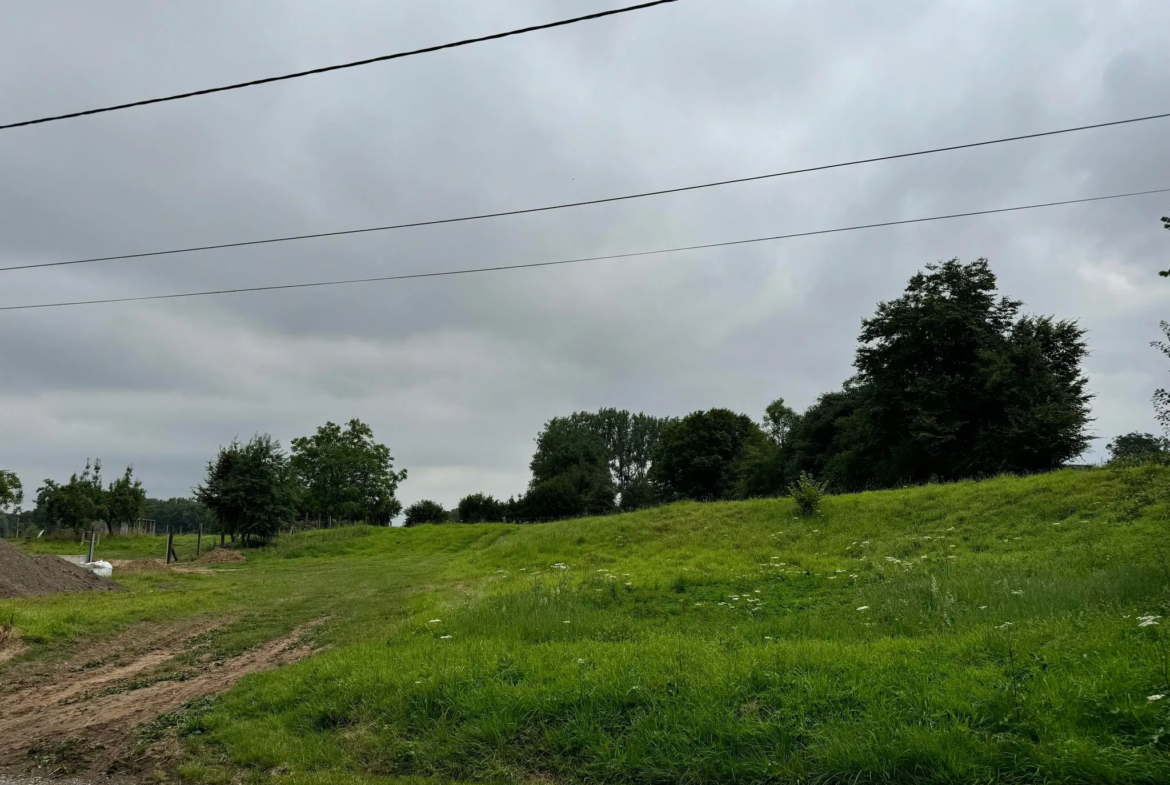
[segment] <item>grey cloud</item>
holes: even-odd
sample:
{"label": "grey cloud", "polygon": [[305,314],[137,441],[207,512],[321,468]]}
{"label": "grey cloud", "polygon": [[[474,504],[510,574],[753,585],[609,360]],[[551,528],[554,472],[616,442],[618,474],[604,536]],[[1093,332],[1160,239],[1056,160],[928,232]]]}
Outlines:
{"label": "grey cloud", "polygon": [[[1092,2],[816,4],[754,0],[732,4],[685,1],[664,9],[495,44],[225,95],[0,134],[0,265],[345,228],[597,197],[1156,112],[1170,107],[1170,8],[1153,0],[1106,6]],[[449,504],[475,489],[505,495],[523,490],[534,435],[548,416],[610,404],[671,415],[722,404],[755,415],[776,395],[802,407],[849,376],[858,323],[927,262],[989,256],[1006,293],[1024,300],[1029,311],[1079,319],[1089,329],[1098,434],[1154,429],[1148,394],[1164,380],[1165,362],[1150,348],[1170,290],[1153,272],[1169,266],[1170,237],[1158,224],[1170,198],[1091,205],[685,254],[483,276],[0,315],[0,462],[32,483],[79,469],[87,454],[137,466],[154,494],[186,493],[218,444],[262,430],[287,441],[328,420],[367,419],[411,473],[403,498],[433,496]],[[355,277],[595,255],[1170,185],[1165,123],[1151,124],[640,201],[470,224],[0,275],[0,303],[11,303]],[[452,0],[422,4],[269,2],[150,6],[123,0],[92,7],[16,3],[0,33],[0,104],[10,120],[367,56],[617,5],[537,0],[503,6]]]}

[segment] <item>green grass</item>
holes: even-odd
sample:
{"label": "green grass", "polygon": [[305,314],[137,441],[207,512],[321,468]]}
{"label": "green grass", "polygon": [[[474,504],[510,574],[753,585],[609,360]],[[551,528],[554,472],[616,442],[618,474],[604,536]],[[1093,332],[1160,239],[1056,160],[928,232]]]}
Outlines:
{"label": "green grass", "polygon": [[407,530],[358,528],[302,533],[255,554],[246,568],[207,576],[127,576],[128,593],[0,603],[0,617],[15,611],[18,626],[47,649],[141,619],[200,613],[233,614],[218,646],[234,651],[312,618],[329,617],[315,636],[329,649],[292,667],[253,676],[180,723],[194,750],[187,777],[215,781],[242,767],[258,778],[325,783],[420,777],[467,781],[559,780],[585,782],[1170,782],[1170,713],[1170,685],[1163,625],[1139,626],[1139,615],[1170,616],[1170,469],[1075,472],[832,497],[816,519],[798,518],[791,500],[678,505],[634,514],[537,526],[436,526]]}

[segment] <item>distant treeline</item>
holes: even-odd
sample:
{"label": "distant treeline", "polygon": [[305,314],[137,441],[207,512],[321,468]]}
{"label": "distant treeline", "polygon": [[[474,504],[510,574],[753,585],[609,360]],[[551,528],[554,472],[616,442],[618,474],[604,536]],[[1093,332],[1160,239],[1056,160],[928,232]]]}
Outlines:
{"label": "distant treeline", "polygon": [[[989,264],[983,259],[965,264],[956,259],[933,265],[912,277],[902,297],[878,305],[873,317],[862,321],[852,377],[799,414],[778,397],[758,420],[720,407],[676,419],[609,408],[552,418],[538,435],[526,492],[503,501],[478,492],[464,497],[453,511],[426,499],[406,509],[405,525],[441,522],[535,522],[637,509],[682,500],[738,499],[784,495],[794,483],[841,492],[1054,469],[1083,453],[1088,444],[1089,394],[1081,365],[1087,353],[1083,330],[1074,321],[1020,314],[1021,302],[1000,296]],[[266,433],[221,448],[191,499],[150,500],[130,467],[106,487],[97,460],[62,485],[47,479],[37,492],[35,509],[17,520],[45,527],[82,529],[99,520],[114,524],[152,517],[159,529],[192,530],[202,521],[209,530],[261,543],[291,524],[326,526],[353,521],[386,526],[403,511],[395,494],[407,471],[394,471],[390,450],[358,419],[343,426],[327,422],[311,436],[292,439],[290,455]],[[1167,460],[1170,441],[1134,432],[1108,444],[1114,460]],[[24,500],[16,474],[0,470],[0,521],[10,522]],[[1154,398],[1158,418],[1170,429],[1170,395],[1159,389]],[[1170,344],[1154,344],[1170,357]]]}
{"label": "distant treeline", "polygon": [[[1089,395],[1081,364],[1086,355],[1085,332],[1073,321],[1020,314],[1021,303],[1001,296],[987,260],[964,264],[957,259],[933,265],[913,277],[901,298],[879,304],[873,317],[863,320],[852,377],[799,414],[779,398],[767,407],[759,421],[721,407],[673,419],[610,409],[552,418],[537,437],[527,493],[504,501],[480,493],[467,496],[450,512],[433,501],[423,501],[406,510],[406,525],[444,521],[540,521],[634,509],[679,500],[736,499],[782,495],[805,472],[837,492],[896,487],[907,484],[1051,470],[1082,454],[1088,445]],[[1146,434],[1130,434],[1109,445],[1113,455],[1165,455],[1166,442]]]}

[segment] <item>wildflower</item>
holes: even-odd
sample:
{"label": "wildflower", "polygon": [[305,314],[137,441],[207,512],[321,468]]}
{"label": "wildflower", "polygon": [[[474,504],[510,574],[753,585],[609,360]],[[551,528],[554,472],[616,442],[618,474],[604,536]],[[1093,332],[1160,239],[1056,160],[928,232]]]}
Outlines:
{"label": "wildflower", "polygon": [[1010,622],[1006,622],[1001,625],[999,625],[998,629],[1005,629],[1010,626],[1015,626]]}
{"label": "wildflower", "polygon": [[949,559],[955,559],[956,557],[952,555],[947,557]]}
{"label": "wildflower", "polygon": [[844,572],[846,571],[842,569],[838,569],[834,571],[839,574]]}
{"label": "wildflower", "polygon": [[1158,626],[1159,624],[1158,620],[1161,616],[1151,615],[1138,617],[1139,627]]}
{"label": "wildflower", "polygon": [[857,579],[859,575],[855,574],[851,574],[849,577],[853,579]]}
{"label": "wildflower", "polygon": [[439,623],[442,621],[439,619],[433,619],[429,621],[426,623],[431,624]]}
{"label": "wildflower", "polygon": [[440,636],[440,639],[451,639],[452,637],[452,635],[448,635],[450,634],[446,635]]}
{"label": "wildflower", "polygon": [[984,606],[979,606],[979,608],[980,610],[987,609],[988,606],[986,605],[982,605]]}
{"label": "wildflower", "polygon": [[1012,589],[1011,594],[1015,596],[1022,596],[1023,594],[1022,590],[1013,590]]}
{"label": "wildflower", "polygon": [[764,639],[767,640],[773,640],[772,636],[764,636]]}
{"label": "wildflower", "polygon": [[861,606],[857,608],[857,611],[860,612],[865,611],[869,609],[869,606],[865,605],[866,606]]}
{"label": "wildflower", "polygon": [[1147,701],[1152,702],[1164,699],[1166,696],[1163,694],[1157,694],[1148,696]]}
{"label": "wildflower", "polygon": [[585,659],[579,657],[576,661],[578,665],[585,664]]}
{"label": "wildflower", "polygon": [[564,619],[563,624],[569,624],[572,622],[569,620],[565,620]]}

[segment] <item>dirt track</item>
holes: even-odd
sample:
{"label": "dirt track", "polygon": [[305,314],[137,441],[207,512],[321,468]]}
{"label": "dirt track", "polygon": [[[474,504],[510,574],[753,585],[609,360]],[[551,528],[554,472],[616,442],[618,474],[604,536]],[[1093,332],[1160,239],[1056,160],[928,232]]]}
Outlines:
{"label": "dirt track", "polygon": [[[303,625],[288,636],[267,642],[234,658],[182,665],[174,660],[189,649],[194,638],[223,624],[223,620],[178,626],[143,625],[95,646],[89,646],[68,660],[50,666],[19,662],[5,677],[0,692],[0,767],[29,766],[31,754],[65,744],[78,753],[82,770],[106,771],[115,760],[124,766],[135,737],[135,728],[163,714],[177,710],[194,699],[227,690],[242,676],[287,664],[311,653],[300,639],[313,624]],[[76,764],[57,773],[77,771]]]}

